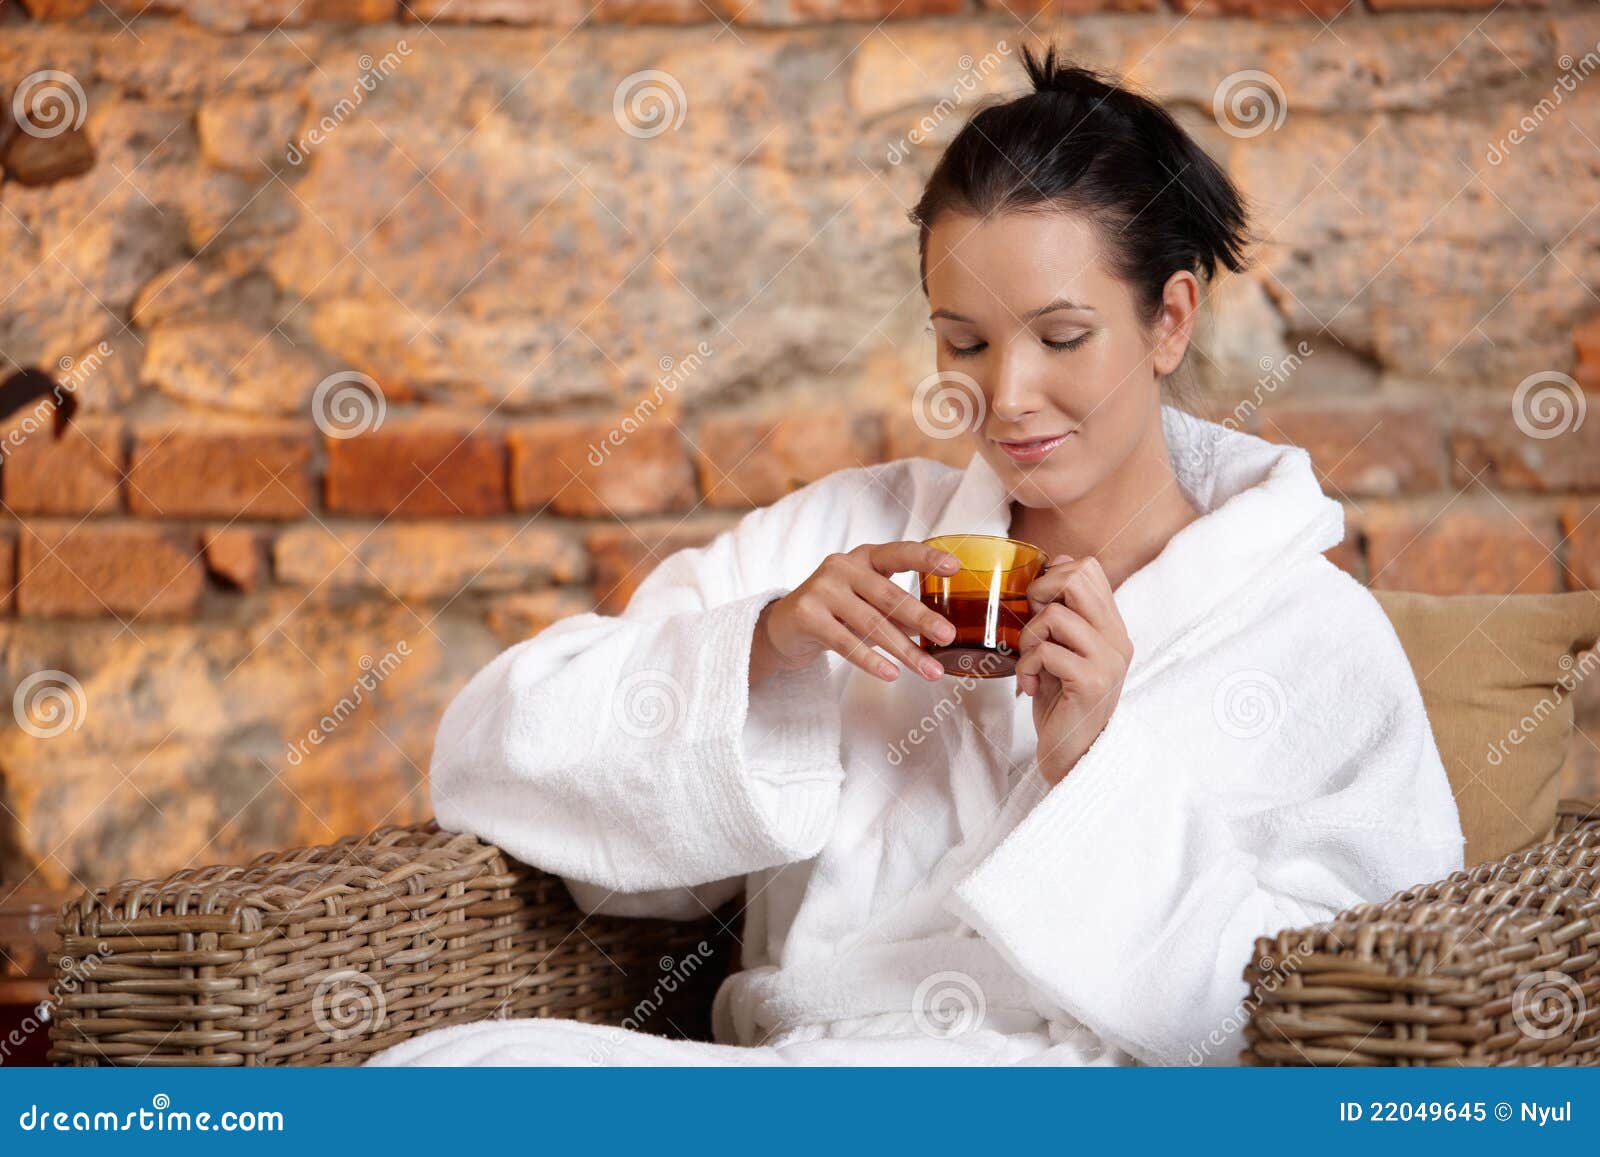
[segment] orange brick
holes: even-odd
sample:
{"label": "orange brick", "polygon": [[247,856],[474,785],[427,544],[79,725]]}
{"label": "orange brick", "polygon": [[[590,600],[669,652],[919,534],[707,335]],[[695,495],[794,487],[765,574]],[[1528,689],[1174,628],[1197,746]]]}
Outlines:
{"label": "orange brick", "polygon": [[1309,452],[1320,481],[1333,495],[1386,496],[1440,489],[1446,478],[1443,431],[1433,410],[1420,407],[1291,407],[1281,406],[1257,414],[1256,428],[1260,436],[1272,442],[1301,446]]}
{"label": "orange brick", "polygon": [[1567,540],[1567,568],[1568,586],[1572,589],[1600,590],[1600,503],[1592,500],[1588,503],[1573,503],[1564,508],[1561,515],[1562,531]]}
{"label": "orange brick", "polygon": [[1326,558],[1363,583],[1367,581],[1365,571],[1365,561],[1361,548],[1359,535],[1355,528],[1347,524],[1347,531],[1345,539],[1337,545],[1324,552]]}
{"label": "orange brick", "polygon": [[1349,7],[1349,0],[1173,0],[1177,11],[1203,17],[1242,17],[1287,20],[1311,20],[1314,16],[1330,20]]}
{"label": "orange brick", "polygon": [[17,550],[15,538],[8,537],[0,537],[0,614],[9,614],[13,606],[16,580],[16,558]]}
{"label": "orange brick", "polygon": [[975,439],[966,433],[951,437],[934,437],[917,425],[909,400],[905,405],[889,410],[881,415],[884,429],[886,460],[895,460],[910,457],[924,457],[933,459],[959,469],[964,469],[977,451]]}
{"label": "orange brick", "polygon": [[364,515],[441,516],[492,516],[507,511],[507,470],[505,445],[492,431],[417,426],[387,426],[348,439],[327,438],[326,504],[331,511]]}
{"label": "orange brick", "polygon": [[254,529],[242,525],[212,529],[203,536],[204,566],[224,585],[243,592],[254,590],[261,580],[265,569],[265,538]]}
{"label": "orange brick", "polygon": [[661,561],[678,550],[703,545],[732,522],[696,522],[678,526],[660,526],[600,527],[590,532],[585,542],[593,566],[593,590],[597,609],[607,613],[621,613],[638,586]]}
{"label": "orange brick", "polygon": [[1574,375],[1579,384],[1587,390],[1600,391],[1600,313],[1596,313],[1579,325],[1574,334],[1576,361]]}
{"label": "orange brick", "polygon": [[622,423],[544,422],[512,430],[508,435],[511,457],[511,498],[519,511],[547,506],[557,514],[597,517],[625,517],[687,509],[697,501],[694,474],[683,440],[663,416],[656,415],[630,431]]}
{"label": "orange brick", "polygon": [[121,506],[120,487],[125,464],[122,424],[112,420],[85,418],[72,422],[58,441],[48,429],[38,430],[6,453],[1,474],[6,505],[18,514],[104,514],[116,512]]}
{"label": "orange brick", "polygon": [[1366,517],[1367,550],[1372,587],[1443,594],[1474,593],[1540,593],[1561,590],[1559,567],[1553,553],[1557,534],[1552,521],[1540,516],[1448,509],[1435,518],[1394,510],[1369,511]]}
{"label": "orange brick", "polygon": [[[1375,12],[1421,10],[1478,10],[1498,7],[1499,0],[1369,0],[1370,6]],[[1517,0],[1517,5],[1524,7],[1544,7],[1543,0]]]}
{"label": "orange brick", "polygon": [[1155,12],[1161,8],[1159,0],[981,0],[984,8],[1005,11],[1026,21],[1039,16],[1061,16],[1105,12]]}
{"label": "orange brick", "polygon": [[192,533],[156,525],[124,523],[82,522],[76,525],[24,525],[20,545],[17,603],[19,615],[42,617],[98,617],[110,614],[123,618],[188,614],[196,609],[204,591],[204,575]]}
{"label": "orange brick", "polygon": [[[1552,396],[1556,409],[1529,412],[1520,426],[1510,403],[1480,408],[1461,414],[1451,437],[1454,477],[1463,486],[1476,476],[1484,485],[1548,492],[1600,489],[1600,421],[1588,420],[1577,423],[1577,403],[1567,388],[1556,387]],[[1548,437],[1536,437],[1526,430],[1563,431]],[[1559,408],[1563,397],[1572,408],[1566,411]]]}
{"label": "orange brick", "polygon": [[129,509],[136,514],[172,517],[234,517],[285,519],[301,517],[312,504],[311,441],[304,432],[279,429],[247,430],[202,428],[140,431],[136,434],[127,489]]}
{"label": "orange brick", "polygon": [[720,507],[765,506],[803,485],[841,469],[877,463],[882,460],[883,431],[876,416],[829,412],[776,419],[754,419],[737,415],[709,418],[693,432],[694,454],[701,489],[708,505]]}

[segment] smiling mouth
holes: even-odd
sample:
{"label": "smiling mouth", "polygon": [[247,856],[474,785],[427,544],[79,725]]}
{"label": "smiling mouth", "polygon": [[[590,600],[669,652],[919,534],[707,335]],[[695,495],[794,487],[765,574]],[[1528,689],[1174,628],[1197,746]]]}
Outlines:
{"label": "smiling mouth", "polygon": [[1055,450],[1078,431],[1072,430],[1065,433],[1024,440],[995,440],[998,446],[1013,460],[1021,462],[1037,462]]}

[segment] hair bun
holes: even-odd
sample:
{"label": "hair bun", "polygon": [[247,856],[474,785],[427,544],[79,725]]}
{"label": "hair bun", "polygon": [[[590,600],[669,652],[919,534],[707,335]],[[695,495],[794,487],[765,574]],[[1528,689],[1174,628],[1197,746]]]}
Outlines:
{"label": "hair bun", "polygon": [[1023,65],[1036,93],[1057,92],[1075,95],[1085,95],[1103,98],[1115,92],[1115,86],[1094,70],[1073,64],[1063,55],[1058,58],[1056,46],[1050,43],[1041,59],[1025,46],[1022,51]]}

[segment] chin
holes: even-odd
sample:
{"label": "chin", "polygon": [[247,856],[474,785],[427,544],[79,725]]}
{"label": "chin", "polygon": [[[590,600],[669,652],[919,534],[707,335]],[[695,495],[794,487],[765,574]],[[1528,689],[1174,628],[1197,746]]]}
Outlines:
{"label": "chin", "polygon": [[1013,499],[1025,506],[1033,508],[1051,508],[1065,505],[1081,497],[1085,490],[1070,465],[1046,462],[1030,466],[1019,465],[1003,452],[991,444],[983,449],[984,457],[1007,486]]}

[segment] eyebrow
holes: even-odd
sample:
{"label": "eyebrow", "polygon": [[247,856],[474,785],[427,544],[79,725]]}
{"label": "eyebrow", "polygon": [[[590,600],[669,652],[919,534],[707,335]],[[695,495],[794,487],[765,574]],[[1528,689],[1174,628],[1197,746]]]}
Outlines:
{"label": "eyebrow", "polygon": [[[1058,298],[1022,316],[1021,321],[1030,321],[1049,313],[1065,310],[1075,310],[1087,312],[1095,312],[1091,306],[1062,298]],[[943,318],[970,324],[976,324],[973,319],[946,309],[939,309],[930,314],[930,319]]]}

